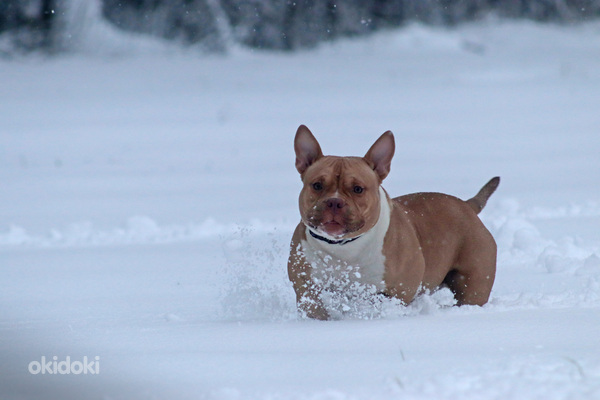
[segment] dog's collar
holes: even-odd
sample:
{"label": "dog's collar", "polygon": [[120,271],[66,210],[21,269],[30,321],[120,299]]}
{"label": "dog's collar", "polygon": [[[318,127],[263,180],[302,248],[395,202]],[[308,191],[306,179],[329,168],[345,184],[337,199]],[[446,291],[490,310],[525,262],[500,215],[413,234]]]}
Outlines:
{"label": "dog's collar", "polygon": [[313,230],[309,228],[308,230],[311,236],[316,239],[325,242],[329,244],[338,245],[343,245],[354,241],[360,238],[362,235],[352,238],[349,239],[333,240],[317,234]]}

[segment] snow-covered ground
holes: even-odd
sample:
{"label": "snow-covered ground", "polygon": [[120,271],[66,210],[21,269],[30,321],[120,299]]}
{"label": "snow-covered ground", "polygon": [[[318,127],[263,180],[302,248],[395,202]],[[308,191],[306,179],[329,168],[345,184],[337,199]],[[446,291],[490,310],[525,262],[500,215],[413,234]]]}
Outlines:
{"label": "snow-covered ground", "polygon": [[[48,60],[33,58],[0,62],[0,399],[300,399],[323,400],[379,399],[599,399],[600,390],[600,25],[596,23],[572,27],[497,22],[442,31],[417,25],[363,39],[343,41],[290,55],[234,50],[227,56],[205,56],[131,38],[124,45],[110,34],[89,42],[87,52]],[[481,216],[499,244],[497,281],[489,304],[484,307],[452,307],[448,291],[422,296],[407,308],[385,303],[370,311],[350,312],[342,320],[323,322],[298,319],[286,273],[287,246],[298,217],[297,196],[301,184],[294,167],[293,134],[300,123],[309,125],[328,154],[362,155],[384,130],[394,130],[398,149],[385,187],[393,195],[426,190],[470,197],[491,177],[499,174],[503,181]],[[98,374],[29,374],[33,362],[50,361],[97,360]]]}

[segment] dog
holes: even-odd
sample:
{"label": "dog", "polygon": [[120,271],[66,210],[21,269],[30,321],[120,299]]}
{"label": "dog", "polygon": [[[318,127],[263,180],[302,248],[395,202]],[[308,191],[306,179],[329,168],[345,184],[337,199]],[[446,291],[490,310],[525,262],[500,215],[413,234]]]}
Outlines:
{"label": "dog", "polygon": [[352,266],[356,272],[348,275],[352,281],[375,288],[376,293],[399,299],[407,305],[420,293],[446,284],[453,293],[458,305],[482,305],[487,302],[495,279],[497,246],[493,237],[477,216],[499,185],[500,177],[493,177],[476,196],[466,201],[443,193],[414,193],[391,199],[381,184],[389,173],[395,149],[394,135],[388,130],[373,144],[364,157],[324,156],[317,140],[307,126],[301,125],[296,132],[294,143],[296,167],[304,184],[299,196],[300,221],[292,237],[288,265],[288,275],[295,291],[298,310],[307,317],[320,320],[331,318],[320,297],[329,275]]}

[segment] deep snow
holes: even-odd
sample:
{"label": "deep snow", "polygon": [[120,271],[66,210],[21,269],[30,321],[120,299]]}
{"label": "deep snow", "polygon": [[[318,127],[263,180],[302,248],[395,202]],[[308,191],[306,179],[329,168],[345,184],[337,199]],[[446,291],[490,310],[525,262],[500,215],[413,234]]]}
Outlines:
{"label": "deep snow", "polygon": [[[88,38],[87,53],[49,60],[33,58],[0,62],[0,272],[0,398],[5,399],[419,399],[600,399],[600,112],[600,27],[597,23],[570,27],[496,22],[442,31],[415,25],[402,30],[322,46],[316,50],[291,54],[251,53],[235,49],[228,56],[206,57],[134,38],[114,37],[110,31]],[[388,302],[371,311],[352,311],[339,321],[319,322],[298,319],[285,270],[289,239],[298,220],[297,199],[300,182],[294,167],[292,138],[300,122],[309,125],[327,153],[361,155],[384,130],[394,130],[398,149],[385,187],[393,196],[428,189],[470,198],[493,175],[504,179],[481,216],[499,243],[497,279],[490,303],[484,307],[452,307],[448,291],[422,296],[406,308]],[[43,357],[61,360],[100,357],[99,375],[30,375],[27,366]]]}

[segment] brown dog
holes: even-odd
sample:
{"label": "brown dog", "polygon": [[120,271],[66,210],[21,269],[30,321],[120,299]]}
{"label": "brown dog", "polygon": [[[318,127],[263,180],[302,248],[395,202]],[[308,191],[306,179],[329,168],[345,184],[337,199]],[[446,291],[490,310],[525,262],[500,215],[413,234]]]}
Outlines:
{"label": "brown dog", "polygon": [[294,232],[288,264],[288,272],[295,291],[299,310],[310,318],[328,319],[329,315],[320,298],[321,292],[337,273],[353,268],[355,272],[346,276],[359,284],[372,286],[379,293],[398,298],[406,304],[410,303],[419,292],[446,284],[453,292],[459,305],[482,305],[487,302],[494,282],[496,265],[496,242],[477,216],[499,184],[499,178],[495,177],[486,184],[476,196],[466,201],[442,193],[415,193],[391,199],[381,185],[384,178],[388,175],[395,149],[394,137],[390,131],[383,134],[362,158],[354,157],[323,156],[320,146],[308,128],[303,125],[298,128],[295,138],[296,167],[300,174],[304,185],[299,197],[299,207],[302,220]]}

